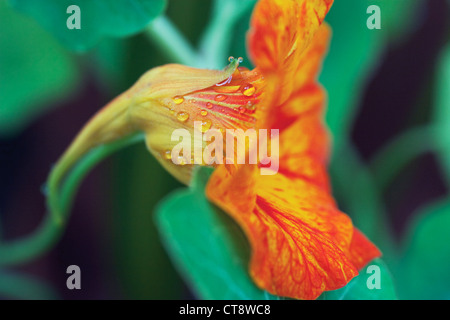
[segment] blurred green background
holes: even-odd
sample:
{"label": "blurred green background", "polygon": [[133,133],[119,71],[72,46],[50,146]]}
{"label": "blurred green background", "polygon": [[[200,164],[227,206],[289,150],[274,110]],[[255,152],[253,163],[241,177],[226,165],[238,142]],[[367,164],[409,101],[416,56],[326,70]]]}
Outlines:
{"label": "blurred green background", "polygon": [[[382,249],[391,283],[400,299],[450,299],[450,196],[450,52],[449,42],[450,0],[337,0],[326,19],[333,29],[333,39],[320,79],[328,92],[328,110],[326,119],[333,137],[333,155],[330,169],[335,197],[341,209],[349,214],[357,226]],[[0,0],[0,235],[3,242],[25,236],[35,229],[45,212],[45,197],[41,190],[52,165],[91,115],[117,95],[131,86],[141,74],[152,67],[176,61],[177,55],[168,53],[145,26],[162,11],[192,44],[204,54],[204,67],[224,67],[228,56],[245,57],[244,66],[253,67],[246,54],[245,37],[254,1],[248,0],[245,5],[233,0],[201,0],[137,1],[138,9],[133,11],[128,1],[106,2],[70,1],[87,9],[83,19],[91,32],[83,30],[75,36],[60,26],[68,15],[65,11],[69,1]],[[202,290],[191,283],[197,277],[184,274],[189,270],[195,270],[197,261],[190,261],[187,270],[182,261],[169,259],[168,251],[173,250],[165,232],[174,226],[167,224],[158,231],[154,209],[164,199],[158,219],[160,225],[173,218],[163,210],[182,211],[170,193],[183,187],[161,168],[142,143],[120,151],[96,167],[80,187],[67,228],[56,247],[33,261],[0,269],[0,298],[120,299],[173,299],[202,297]],[[80,266],[82,273],[82,290],[66,290],[66,267],[72,264]],[[370,30],[366,27],[367,7],[372,4],[380,5],[382,15],[382,30]],[[202,224],[200,210],[189,198],[196,195],[186,193],[187,215]]]}

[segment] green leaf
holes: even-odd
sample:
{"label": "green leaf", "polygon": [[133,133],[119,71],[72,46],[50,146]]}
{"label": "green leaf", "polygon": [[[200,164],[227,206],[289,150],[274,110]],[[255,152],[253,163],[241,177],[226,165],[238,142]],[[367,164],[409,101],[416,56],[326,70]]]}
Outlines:
{"label": "green leaf", "polygon": [[106,92],[121,92],[126,90],[129,86],[129,82],[127,78],[127,67],[129,50],[130,46],[128,42],[113,38],[103,40],[89,55],[89,60],[92,61],[92,65],[95,73],[98,78],[98,82]]}
{"label": "green leaf", "polygon": [[450,94],[449,90],[450,86],[450,45],[447,45],[444,49],[438,65],[437,72],[436,86],[437,86],[434,110],[434,119],[437,129],[435,137],[435,140],[440,150],[438,154],[440,162],[446,175],[447,181],[450,185],[450,124]]}
{"label": "green leaf", "polygon": [[31,276],[24,274],[19,274],[4,270],[0,270],[0,298],[31,300],[55,300],[60,298],[56,291],[52,287],[41,281]]}
{"label": "green leaf", "polygon": [[447,198],[445,201],[426,207],[418,217],[410,229],[408,238],[404,243],[404,254],[398,268],[396,277],[399,283],[399,295],[401,299],[450,299],[450,252],[449,248],[450,238],[449,225],[450,227],[450,202]]}
{"label": "green leaf", "polygon": [[420,6],[425,4],[423,0],[374,0],[373,3],[380,6],[382,17],[382,28],[383,34],[381,35],[389,40],[394,41],[401,37],[403,37],[409,33],[413,29],[414,25],[412,22],[416,23],[420,20],[418,16]]}
{"label": "green leaf", "polygon": [[44,31],[33,21],[17,13],[8,6],[4,0],[0,0],[0,61],[0,135],[10,135],[19,131],[36,117],[49,108],[57,101],[65,96],[75,88],[78,81],[79,75],[75,65],[72,60],[53,38]]}
{"label": "green leaf", "polygon": [[366,2],[358,0],[349,0],[345,1],[335,1],[326,19],[333,29],[332,39],[329,52],[324,64],[320,79],[327,90],[329,97],[328,101],[327,122],[332,132],[337,146],[346,137],[351,127],[356,111],[357,102],[360,99],[370,72],[379,56],[380,48],[378,37],[379,31],[371,31],[367,29],[366,24],[367,15],[365,13],[368,6]]}
{"label": "green leaf", "polygon": [[197,173],[190,189],[180,191],[171,196],[161,204],[157,212],[157,224],[163,241],[171,257],[190,286],[199,297],[205,299],[240,299],[256,300],[280,299],[257,288],[248,274],[249,245],[244,235],[238,226],[223,212],[212,206],[206,198],[204,192],[211,170],[206,168],[201,168]]}
{"label": "green leaf", "polygon": [[[323,293],[319,298],[322,300],[393,300],[397,299],[393,281],[391,275],[382,259],[375,259],[359,272],[361,273],[349,282],[346,286],[340,289]],[[376,281],[374,277],[376,277],[379,271],[379,289],[375,288],[369,289],[368,284],[372,284]]]}
{"label": "green leaf", "polygon": [[[422,0],[376,0],[370,3],[359,0],[348,0],[344,1],[335,1],[326,19],[333,29],[333,34],[330,49],[320,78],[328,92],[328,109],[326,118],[335,140],[336,149],[338,149],[343,141],[347,137],[357,111],[357,107],[371,74],[379,61],[383,52],[383,49],[393,34],[402,35],[412,21],[411,16],[417,6]],[[369,30],[366,25],[369,16],[366,12],[370,4],[379,4],[382,14],[382,30]]]}
{"label": "green leaf", "polygon": [[[349,136],[365,90],[377,66],[381,60],[384,48],[395,37],[396,41],[410,29],[412,22],[417,23],[417,19],[410,19],[413,13],[422,0],[375,0],[371,1],[348,0],[344,1],[335,1],[325,20],[332,26],[332,38],[329,52],[324,63],[323,70],[320,76],[320,80],[328,92],[328,104],[326,116],[326,120],[333,136],[333,158],[331,164],[333,183],[338,186],[335,191],[345,207],[357,226],[385,252],[385,260],[389,261],[386,248],[390,247],[387,227],[380,227],[385,222],[384,211],[380,196],[369,171],[351,145]],[[367,20],[370,16],[367,12],[367,8],[374,4],[381,7],[382,30],[368,30],[367,25]],[[349,177],[356,177],[356,183],[351,183],[352,187],[349,187]]]}
{"label": "green leaf", "polygon": [[[87,50],[92,47],[103,37],[124,37],[137,33],[143,29],[156,17],[162,13],[166,5],[166,0],[94,0],[42,0],[38,1],[32,0],[10,0],[13,6],[18,10],[33,17],[47,30],[51,33],[68,48],[75,51],[82,52]],[[66,22],[73,13],[67,13],[67,8],[72,5],[77,5],[80,9],[80,29],[69,29]]]}

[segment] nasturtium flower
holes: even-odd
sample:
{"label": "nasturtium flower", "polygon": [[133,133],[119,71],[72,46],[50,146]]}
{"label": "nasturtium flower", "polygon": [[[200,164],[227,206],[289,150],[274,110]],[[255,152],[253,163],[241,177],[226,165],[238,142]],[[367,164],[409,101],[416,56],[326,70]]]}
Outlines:
{"label": "nasturtium flower", "polygon": [[229,65],[223,71],[203,70],[172,64],[154,68],[142,76],[136,84],[105,107],[87,124],[61,159],[67,169],[89,150],[99,144],[107,143],[137,131],[145,132],[147,148],[171,174],[184,183],[189,184],[194,164],[184,161],[175,165],[170,151],[178,143],[171,140],[172,131],[182,128],[194,133],[194,121],[200,121],[204,130],[213,128],[223,131],[227,129],[279,129],[279,171],[271,175],[262,175],[259,169],[263,163],[235,165],[217,164],[206,189],[208,198],[234,218],[246,234],[252,249],[249,271],[255,283],[272,294],[301,299],[316,299],[322,292],[343,287],[370,261],[380,255],[379,251],[352,223],[351,219],[339,210],[332,196],[327,170],[330,148],[330,139],[323,122],[326,95],[317,78],[330,38],[330,27],[323,21],[334,0],[260,0],[254,10],[248,35],[249,55],[256,66],[254,70],[239,67],[240,59],[231,59]]}

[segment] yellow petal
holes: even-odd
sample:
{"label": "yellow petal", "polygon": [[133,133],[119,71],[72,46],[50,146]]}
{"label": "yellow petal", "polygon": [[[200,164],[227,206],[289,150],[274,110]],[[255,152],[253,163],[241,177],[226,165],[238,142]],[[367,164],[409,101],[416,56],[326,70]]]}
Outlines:
{"label": "yellow petal", "polygon": [[[151,71],[140,79],[137,86],[133,89],[134,103],[129,115],[135,126],[146,133],[146,140],[147,146],[150,151],[172,175],[182,182],[188,184],[190,180],[192,170],[195,164],[204,164],[202,153],[195,153],[195,148],[203,149],[210,143],[203,140],[201,134],[211,129],[219,130],[222,134],[227,129],[246,129],[254,127],[256,120],[254,113],[262,94],[263,83],[260,74],[256,71],[250,71],[244,68],[235,69],[228,67],[217,82],[217,77],[208,78],[215,74],[208,70],[201,70],[173,65],[168,65]],[[178,129],[188,133],[192,141],[190,150],[183,149],[183,153],[172,153],[175,147],[189,138],[188,136],[175,136],[172,140],[172,134]],[[217,154],[216,157],[221,160],[216,161],[214,165],[223,160],[225,154]]]}
{"label": "yellow petal", "polygon": [[176,64],[170,64],[155,68],[150,70],[142,76],[130,90],[133,95],[135,100],[135,104],[144,103],[148,101],[161,99],[169,97],[182,96],[187,93],[197,91],[214,85],[221,82],[231,76],[239,65],[239,61],[235,59],[223,70],[213,70],[199,69]]}
{"label": "yellow petal", "polygon": [[266,112],[260,116],[260,127],[272,127],[272,119],[276,118],[279,112],[278,107],[292,97],[293,94],[303,86],[316,81],[323,57],[328,47],[330,35],[330,28],[325,24],[321,25],[334,0],[260,0],[256,6],[252,17],[250,30],[248,34],[248,43],[249,53],[253,61],[266,79],[266,98],[263,102]]}
{"label": "yellow petal", "polygon": [[[138,131],[144,131],[147,136],[147,144],[151,152],[166,166],[167,161],[161,157],[160,153],[165,151],[174,144],[170,142],[171,134],[174,129],[186,127],[174,117],[168,105],[164,104],[164,100],[171,100],[176,97],[207,88],[228,79],[235,71],[240,62],[236,59],[229,64],[224,70],[204,70],[173,64],[155,68],[146,73],[128,90],[115,99],[94,115],[91,119],[83,128],[57,163],[60,180],[83,155],[96,146],[116,140]],[[170,164],[169,169],[177,178],[186,183],[190,180],[189,170],[180,166],[175,171]]]}

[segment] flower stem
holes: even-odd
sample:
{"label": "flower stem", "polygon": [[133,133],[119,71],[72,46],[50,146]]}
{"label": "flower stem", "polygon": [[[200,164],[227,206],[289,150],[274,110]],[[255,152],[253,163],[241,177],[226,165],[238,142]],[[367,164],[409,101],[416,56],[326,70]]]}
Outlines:
{"label": "flower stem", "polygon": [[444,146],[440,146],[432,141],[438,129],[430,126],[426,126],[412,129],[398,136],[382,149],[371,162],[370,167],[373,176],[379,190],[383,191],[388,187],[397,173],[416,158],[426,152],[433,151],[439,152],[441,149],[445,150]]}
{"label": "flower stem", "polygon": [[[63,231],[68,219],[73,199],[80,184],[84,178],[94,166],[110,155],[123,148],[144,140],[143,134],[136,134],[108,144],[98,146],[90,151],[83,157],[81,158],[67,175],[62,176],[64,171],[60,166],[65,164],[57,164],[50,174],[48,181],[48,191],[47,204],[50,212],[46,216],[40,227],[32,234],[25,238],[6,243],[0,242],[0,265],[12,265],[26,262],[42,254],[58,241]],[[58,214],[54,214],[54,210],[58,210]]]}
{"label": "flower stem", "polygon": [[145,32],[148,38],[149,38],[160,47],[162,51],[168,55],[168,58],[174,62],[193,67],[196,67],[199,59],[196,51],[180,32],[166,16],[160,16],[153,21],[147,28]]}
{"label": "flower stem", "polygon": [[227,60],[232,40],[234,35],[233,30],[236,24],[245,13],[252,8],[255,3],[254,0],[239,1],[233,0],[224,0],[220,1],[216,1],[213,10],[212,18],[201,39],[200,46],[200,57],[203,68],[209,68],[218,69],[223,67]]}

